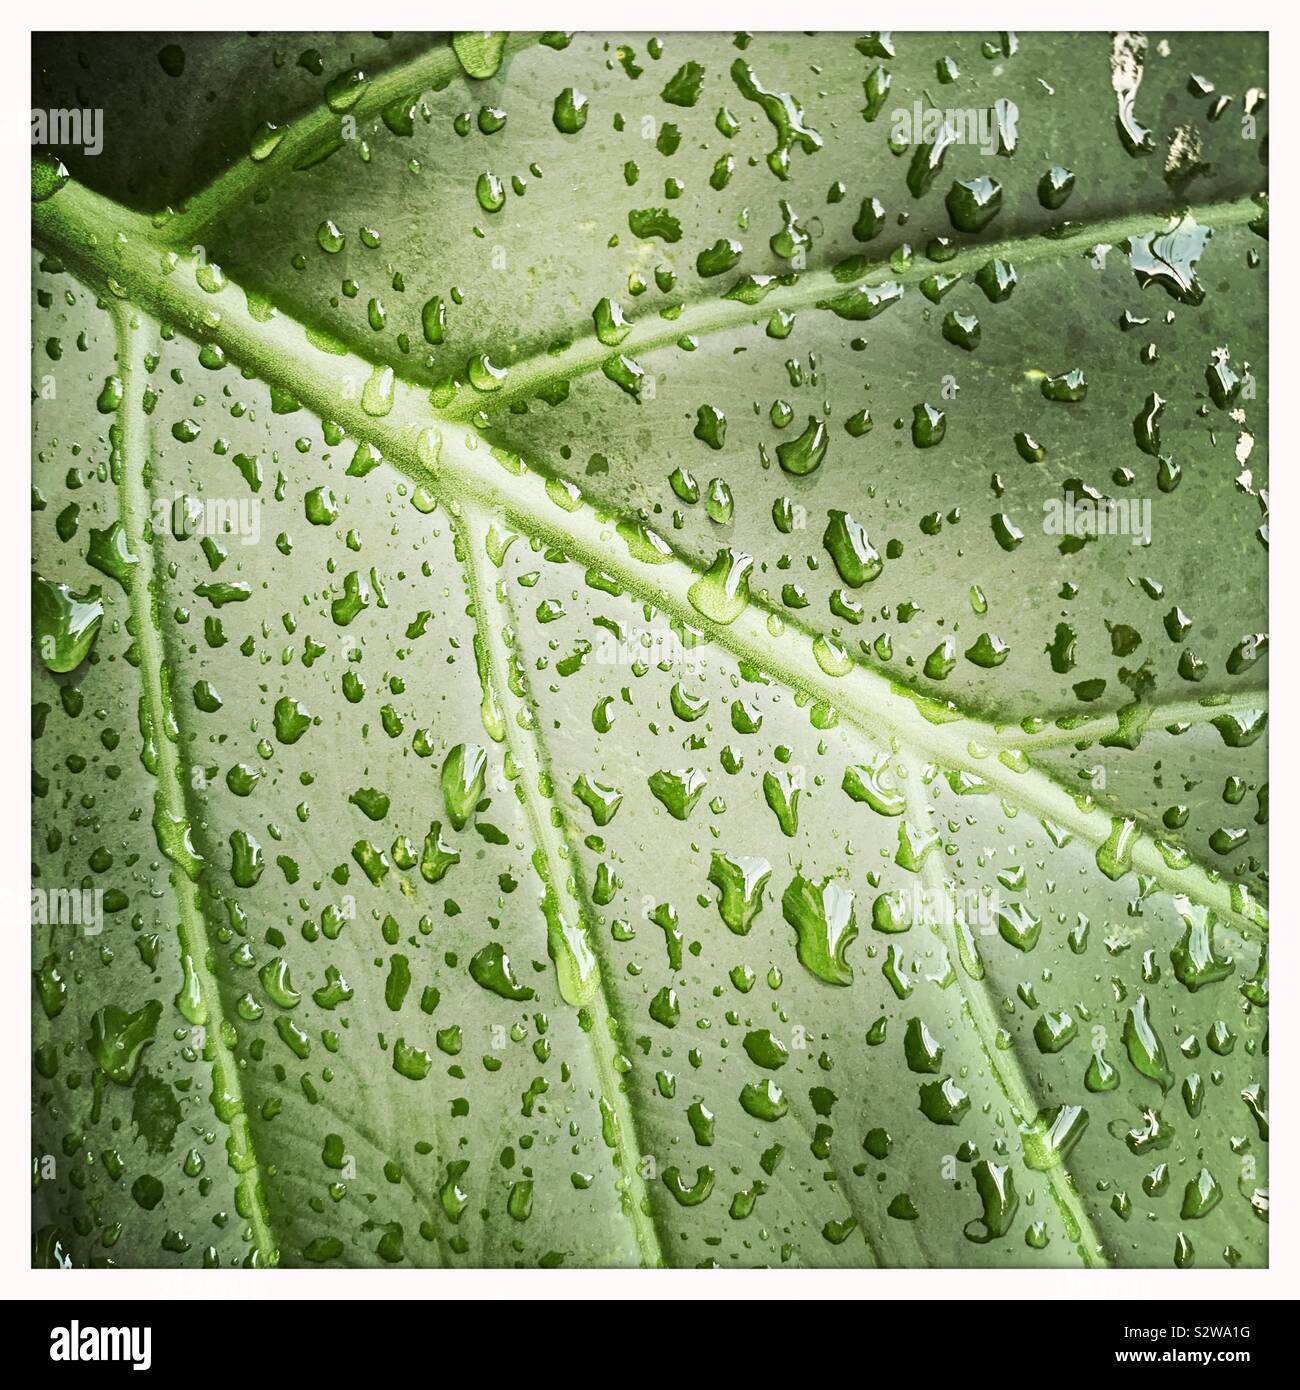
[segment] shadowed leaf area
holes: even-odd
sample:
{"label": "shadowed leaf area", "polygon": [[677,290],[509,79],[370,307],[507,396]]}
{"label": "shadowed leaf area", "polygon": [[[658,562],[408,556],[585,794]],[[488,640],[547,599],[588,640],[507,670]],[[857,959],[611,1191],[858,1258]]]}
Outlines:
{"label": "shadowed leaf area", "polygon": [[34,1262],[83,1266],[1261,1266],[1267,1262],[1267,48],[1260,35],[43,35],[34,46],[34,104],[102,114],[102,152],[52,145],[33,162]]}

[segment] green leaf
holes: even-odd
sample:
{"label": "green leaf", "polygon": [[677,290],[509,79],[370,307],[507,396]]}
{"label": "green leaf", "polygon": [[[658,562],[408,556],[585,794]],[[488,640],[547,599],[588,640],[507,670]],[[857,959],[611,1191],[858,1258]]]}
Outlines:
{"label": "green leaf", "polygon": [[105,111],[103,159],[62,147],[35,179],[34,421],[34,1222],[36,1261],[131,1265],[1262,1266],[1267,1260],[1267,829],[1264,38],[1251,35],[670,35],[663,39],[472,34],[439,41],[336,35],[281,63],[259,37],[190,36],[183,52],[49,35],[38,42],[50,103]]}

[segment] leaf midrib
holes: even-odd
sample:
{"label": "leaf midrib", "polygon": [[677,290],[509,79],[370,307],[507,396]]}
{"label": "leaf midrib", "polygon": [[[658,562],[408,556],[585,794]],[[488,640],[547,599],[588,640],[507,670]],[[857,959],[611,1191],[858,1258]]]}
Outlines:
{"label": "leaf midrib", "polygon": [[[998,1024],[986,981],[972,979],[962,963],[955,946],[953,913],[949,913],[946,925],[931,920],[949,952],[950,968],[955,974],[967,1017],[975,1030],[982,1054],[993,1078],[1021,1124],[1033,1124],[1039,1112],[1036,1096],[1014,1050],[999,1049],[997,1042]],[[1072,1224],[1080,1232],[1073,1244],[1085,1267],[1109,1266],[1110,1261],[1069,1171],[1061,1164],[1043,1174],[1067,1233]],[[922,813],[928,822],[937,819],[933,808],[924,799],[925,780],[919,761],[908,758],[909,806]],[[926,855],[921,871],[929,889],[925,902],[951,902],[935,851]],[[926,915],[935,916],[928,907]]]}
{"label": "leaf midrib", "polygon": [[[526,821],[543,866],[534,865],[544,901],[550,895],[557,911],[563,911],[566,882],[577,875],[577,855],[565,828],[555,828],[540,795],[542,784],[551,782],[546,754],[536,730],[529,698],[516,696],[506,672],[510,657],[502,633],[515,628],[513,609],[484,563],[486,534],[482,516],[466,508],[455,520],[462,557],[462,565],[486,668],[484,675],[502,724],[501,738],[516,765]],[[579,1027],[594,1063],[601,1099],[613,1125],[618,1168],[626,1185],[619,1193],[619,1207],[628,1222],[643,1266],[654,1268],[666,1264],[642,1172],[642,1155],[636,1119],[618,1072],[614,1037],[622,1022],[605,983],[603,962],[596,934],[578,902],[579,921],[572,928],[584,935],[577,948],[590,952],[594,961],[589,978],[579,980],[580,971],[565,959],[574,955],[570,943],[548,921],[549,949],[560,981],[569,985],[567,1004],[589,1010],[590,1027]],[[492,621],[491,607],[501,607],[505,623]],[[485,723],[485,731],[495,739],[498,735]]]}
{"label": "leaf midrib", "polygon": [[[149,490],[149,423],[143,409],[143,387],[135,379],[144,372],[142,327],[120,306],[115,314],[119,371],[123,386],[117,418],[120,431],[119,519],[135,561],[125,584],[139,658],[140,679],[158,762],[154,771],[156,806],[176,827],[193,825],[179,753],[171,733],[172,708],[162,674],[168,662],[165,637],[158,619],[154,555],[148,523],[152,505]],[[273,1266],[279,1262],[278,1245],[267,1221],[262,1170],[248,1118],[238,1066],[226,1039],[227,1021],[219,983],[211,967],[211,948],[198,887],[174,857],[168,874],[176,904],[182,961],[197,981],[203,1009],[204,1055],[211,1071],[214,1113],[231,1135],[230,1161],[242,1211],[252,1231],[255,1251],[261,1265]],[[218,1091],[224,1096],[221,1107],[215,1103]]]}
{"label": "leaf midrib", "polygon": [[[993,757],[974,756],[972,746],[999,746],[994,727],[961,714],[953,723],[932,723],[922,711],[933,700],[882,675],[855,657],[846,676],[826,678],[811,653],[812,633],[754,600],[730,627],[707,622],[689,603],[687,591],[700,572],[679,555],[663,567],[637,566],[613,547],[611,518],[598,515],[586,504],[565,512],[546,493],[546,476],[517,460],[521,473],[511,474],[477,434],[443,436],[435,427],[442,422],[417,388],[396,380],[393,408],[383,417],[368,416],[356,402],[336,398],[330,364],[346,363],[364,375],[363,364],[310,349],[302,325],[279,313],[260,323],[247,306],[230,303],[240,292],[232,282],[214,296],[196,286],[192,265],[155,242],[144,219],[71,182],[52,199],[33,208],[35,235],[92,283],[102,283],[123,299],[132,294],[160,319],[174,322],[198,342],[217,341],[232,359],[292,393],[322,418],[336,419],[354,438],[372,440],[392,465],[445,501],[460,494],[620,579],[643,598],[711,636],[734,655],[750,661],[792,688],[809,691],[867,730],[884,725],[913,746],[953,767],[974,770],[1012,800],[1099,846],[1114,826],[1105,812],[1085,807],[1042,768],[1013,774]],[[1267,916],[1256,904],[1245,914],[1233,903],[1231,886],[1199,865],[1171,871],[1150,835],[1137,840],[1132,867],[1254,932],[1262,928]],[[1239,206],[1239,221],[1258,214],[1249,200]],[[771,630],[774,615],[782,625],[779,634]],[[225,313],[214,305],[224,294]]]}

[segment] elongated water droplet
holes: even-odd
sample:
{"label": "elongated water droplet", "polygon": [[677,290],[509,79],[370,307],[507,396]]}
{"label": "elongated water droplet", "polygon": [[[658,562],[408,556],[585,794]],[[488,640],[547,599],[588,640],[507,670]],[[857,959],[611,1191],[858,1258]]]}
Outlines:
{"label": "elongated water droplet", "polygon": [[446,813],[454,829],[463,830],[484,794],[486,778],[486,751],[481,745],[460,743],[451,749],[444,762],[441,775],[441,785]]}
{"label": "elongated water droplet", "polygon": [[763,906],[763,891],[771,876],[772,865],[763,857],[731,857],[719,851],[713,851],[708,881],[720,890],[718,908],[723,921],[732,932],[742,936],[749,931],[755,917]]}
{"label": "elongated water droplet", "polygon": [[1143,1075],[1157,1082],[1166,1094],[1173,1085],[1174,1078],[1169,1068],[1164,1047],[1148,1016],[1148,1001],[1145,995],[1139,995],[1125,1017],[1122,1034],[1130,1062]]}
{"label": "elongated water droplet", "polygon": [[1019,1205],[1019,1199],[1015,1185],[1014,1173],[1009,1165],[999,1165],[982,1158],[974,1164],[971,1171],[983,1209],[981,1218],[968,1222],[963,1229],[967,1239],[979,1245],[1007,1235]]}
{"label": "elongated water droplet", "polygon": [[845,951],[858,934],[855,918],[853,893],[831,878],[824,879],[819,885],[797,874],[785,891],[782,901],[785,920],[796,931],[798,960],[815,976],[829,984],[847,986],[853,982],[853,970],[844,957]]}

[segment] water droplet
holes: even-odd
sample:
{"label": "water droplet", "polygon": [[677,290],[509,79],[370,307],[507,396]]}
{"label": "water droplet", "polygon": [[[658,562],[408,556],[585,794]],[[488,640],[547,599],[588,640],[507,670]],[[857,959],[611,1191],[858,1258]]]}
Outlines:
{"label": "water droplet", "polygon": [[91,587],[83,594],[76,594],[68,586],[32,574],[32,633],[37,652],[45,666],[52,672],[65,673],[75,670],[89,654],[100,631],[104,610],[99,587]]}
{"label": "water droplet", "polygon": [[688,591],[688,598],[693,607],[705,618],[722,625],[728,625],[735,621],[746,608],[749,597],[749,574],[753,564],[753,556],[727,548],[719,551],[708,571],[694,582]]}
{"label": "water droplet", "polygon": [[852,983],[853,970],[844,958],[845,951],[858,934],[855,918],[853,893],[830,877],[817,884],[799,874],[793,879],[785,891],[782,901],[785,920],[796,931],[798,960],[815,976],[829,984],[846,986]]}

